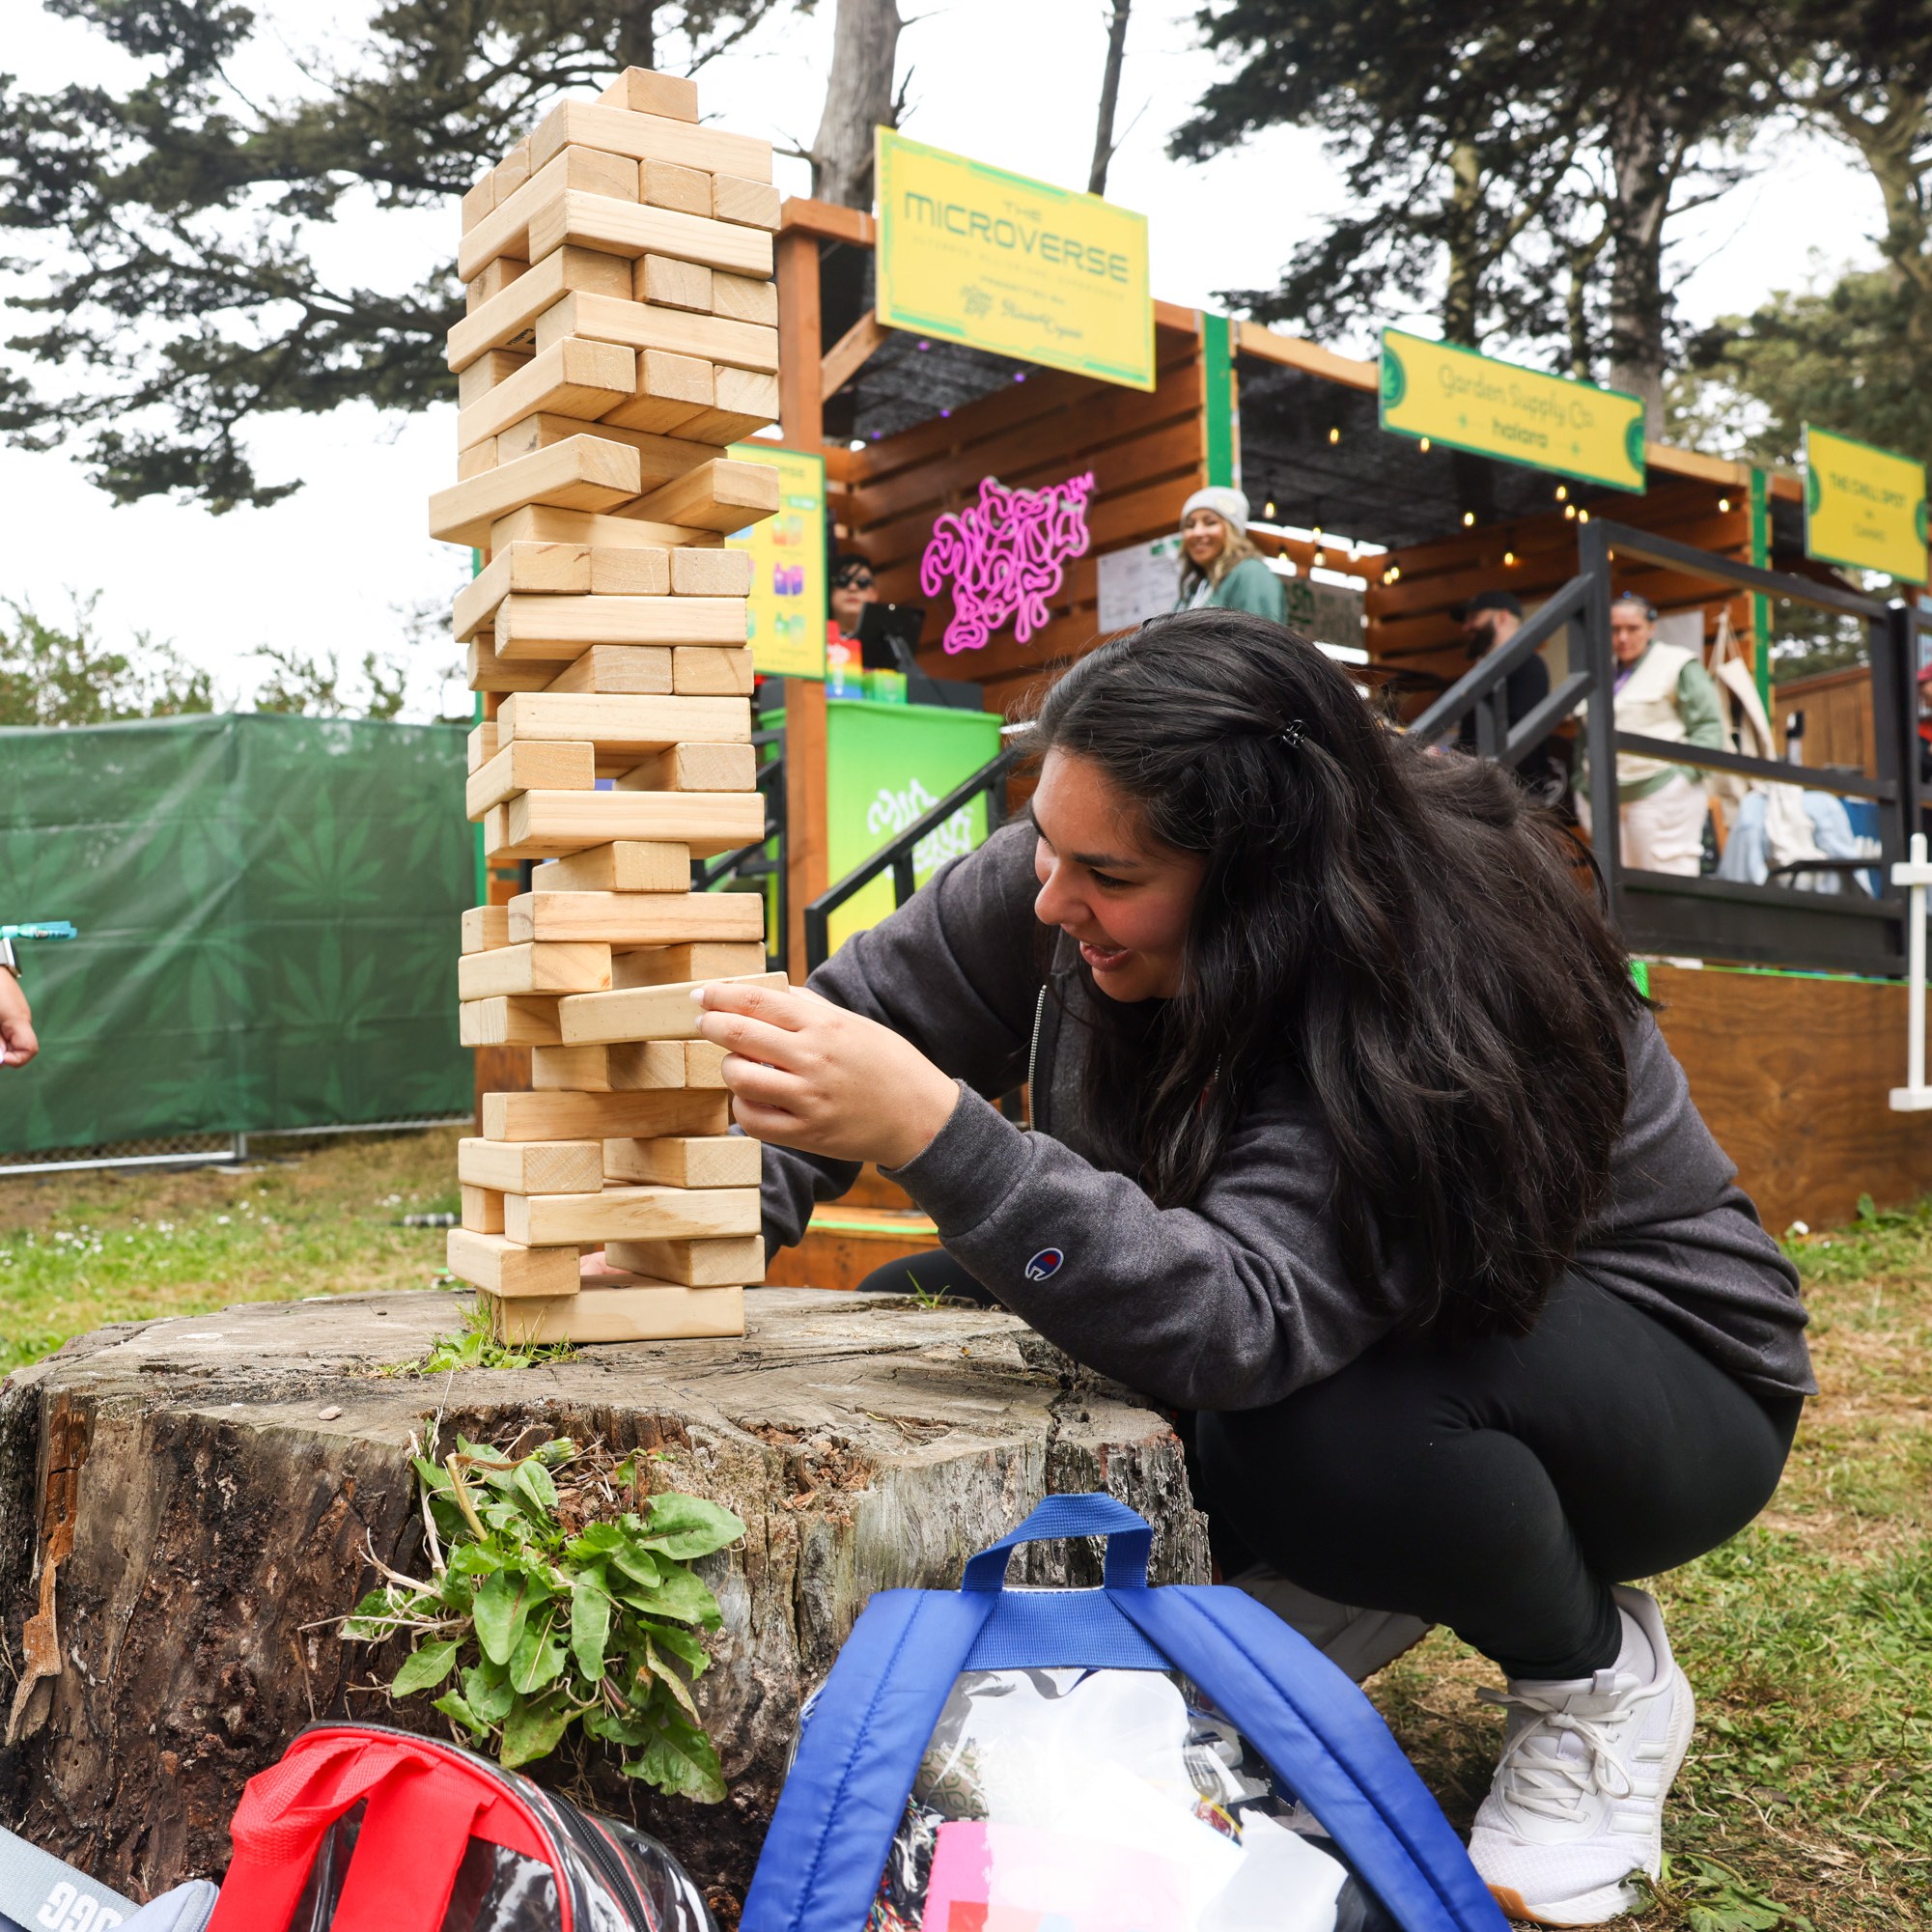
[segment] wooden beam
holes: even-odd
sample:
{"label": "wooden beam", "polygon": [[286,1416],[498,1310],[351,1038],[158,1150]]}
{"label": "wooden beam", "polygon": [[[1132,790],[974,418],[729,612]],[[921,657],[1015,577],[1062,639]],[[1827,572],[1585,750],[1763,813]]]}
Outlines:
{"label": "wooden beam", "polygon": [[795,981],[803,982],[806,972],[803,908],[828,887],[827,813],[827,716],[825,686],[821,681],[794,678],[786,681],[785,745],[786,825],[785,851],[787,900],[786,964]]}
{"label": "wooden beam", "polygon": [[1373,395],[1379,382],[1379,361],[1345,357],[1305,339],[1278,333],[1261,324],[1245,321],[1237,323],[1236,350],[1283,366],[1291,367]]}
{"label": "wooden beam", "polygon": [[890,331],[878,322],[874,311],[868,309],[824,355],[821,366],[820,401],[827,401],[854,376],[885,341]]}
{"label": "wooden beam", "polygon": [[821,238],[867,247],[876,245],[877,225],[873,217],[865,211],[802,197],[788,197],[780,208],[780,233],[793,232],[815,240]]}
{"label": "wooden beam", "polygon": [[802,229],[781,230],[776,248],[776,275],[779,303],[779,372],[780,420],[784,442],[798,451],[817,451],[823,443],[823,401],[821,391],[821,302],[819,242],[815,234]]}

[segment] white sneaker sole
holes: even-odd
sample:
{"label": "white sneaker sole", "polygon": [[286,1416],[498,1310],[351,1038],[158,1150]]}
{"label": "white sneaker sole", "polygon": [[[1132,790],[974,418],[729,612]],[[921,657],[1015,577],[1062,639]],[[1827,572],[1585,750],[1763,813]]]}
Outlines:
{"label": "white sneaker sole", "polygon": [[[1531,1906],[1515,1888],[1494,1885],[1488,1887],[1502,1912],[1514,1919],[1554,1927],[1582,1927],[1605,1923],[1638,1907],[1641,1894],[1637,1887],[1623,1880],[1572,1898]],[[1674,1667],[1675,1685],[1671,1726],[1667,1735],[1658,1802],[1661,1809],[1685,1761],[1694,1727],[1695,1697],[1680,1666]]]}

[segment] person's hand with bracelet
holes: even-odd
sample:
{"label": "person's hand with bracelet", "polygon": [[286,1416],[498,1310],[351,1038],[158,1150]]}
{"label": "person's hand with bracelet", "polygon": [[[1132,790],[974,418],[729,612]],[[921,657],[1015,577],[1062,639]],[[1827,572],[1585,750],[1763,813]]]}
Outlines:
{"label": "person's hand with bracelet", "polygon": [[39,1050],[38,1041],[32,1023],[31,1008],[20,983],[17,964],[11,939],[0,939],[0,1066],[10,1067],[22,1066],[33,1059]]}

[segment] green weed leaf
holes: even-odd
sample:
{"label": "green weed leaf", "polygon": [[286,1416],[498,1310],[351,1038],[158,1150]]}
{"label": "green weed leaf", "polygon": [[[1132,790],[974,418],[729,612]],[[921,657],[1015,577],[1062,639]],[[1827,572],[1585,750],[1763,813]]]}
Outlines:
{"label": "green weed leaf", "polygon": [[519,1703],[504,1723],[501,1761],[508,1769],[544,1757],[556,1748],[574,1714],[572,1705],[558,1693],[538,1701]]}
{"label": "green weed leaf", "polygon": [[580,1578],[573,1586],[571,1617],[571,1648],[579,1672],[591,1683],[601,1682],[605,1674],[605,1653],[608,1645],[613,1603],[602,1586],[601,1571],[595,1582]]}
{"label": "green weed leaf", "polygon": [[460,1645],[456,1639],[430,1641],[417,1648],[402,1666],[391,1687],[392,1694],[400,1698],[414,1694],[443,1681],[456,1666]]}
{"label": "green weed leaf", "polygon": [[651,1498],[644,1541],[649,1548],[683,1561],[703,1556],[737,1541],[745,1534],[745,1525],[734,1513],[714,1503],[688,1495],[665,1494]]}
{"label": "green weed leaf", "polygon": [[519,1571],[497,1570],[476,1593],[473,1610],[478,1639],[485,1656],[496,1664],[508,1664],[522,1638],[535,1594],[527,1575]]}

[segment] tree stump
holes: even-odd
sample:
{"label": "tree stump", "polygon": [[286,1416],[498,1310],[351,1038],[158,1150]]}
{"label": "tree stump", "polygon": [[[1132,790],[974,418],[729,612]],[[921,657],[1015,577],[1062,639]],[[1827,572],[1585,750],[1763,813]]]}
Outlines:
{"label": "tree stump", "polygon": [[[243,1784],[313,1719],[346,1715],[447,1734],[422,1700],[394,1709],[369,1685],[397,1660],[339,1640],[332,1624],[377,1581],[368,1552],[409,1573],[421,1558],[406,1444],[439,1412],[444,1434],[505,1442],[518,1428],[665,1452],[652,1482],[722,1501],[749,1526],[743,1543],[702,1566],[724,1612],[699,1699],[732,1788],[726,1804],[702,1807],[600,1772],[592,1800],[659,1834],[730,1913],[748,1881],[781,1778],[801,1697],[824,1673],[872,1591],[890,1586],[955,1587],[967,1554],[1004,1532],[1047,1493],[1106,1489],[1152,1521],[1159,1581],[1204,1581],[1207,1546],[1172,1429],[1127,1391],[1093,1379],[1004,1312],[778,1288],[752,1293],[745,1339],[591,1348],[559,1364],[423,1378],[383,1373],[456,1326],[462,1302],[438,1293],[374,1295],[251,1307],[98,1331],[0,1388],[0,1616],[14,1682],[1,1687],[11,1724],[0,1757],[0,1816],[17,1832],[138,1898],[226,1865],[229,1820]],[[1015,1559],[1016,1582],[1097,1583],[1091,1545],[1038,1547]]]}

